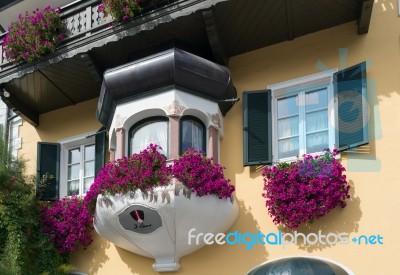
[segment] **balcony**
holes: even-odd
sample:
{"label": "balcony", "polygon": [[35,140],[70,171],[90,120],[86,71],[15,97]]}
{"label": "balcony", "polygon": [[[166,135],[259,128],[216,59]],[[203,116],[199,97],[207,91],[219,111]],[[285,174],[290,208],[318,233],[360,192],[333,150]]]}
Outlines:
{"label": "balcony", "polygon": [[[181,0],[148,12],[124,24],[113,23],[112,19],[96,11],[100,0],[74,1],[61,9],[61,16],[68,28],[68,36],[55,52],[38,61],[31,63],[13,64],[0,55],[0,88],[9,92],[10,96],[2,99],[13,108],[27,121],[35,126],[39,125],[39,115],[60,108],[95,98],[99,96],[103,74],[106,69],[116,67],[152,53],[154,47],[169,48],[171,43],[178,43],[181,48],[207,59],[228,66],[229,57],[281,42],[294,39],[303,35],[356,20],[355,31],[361,34],[367,32],[372,8],[372,0],[365,1],[359,0],[318,1],[296,0],[277,1],[271,0],[262,1],[254,0],[245,1],[235,0]],[[0,51],[2,47],[2,35],[0,39]]]}

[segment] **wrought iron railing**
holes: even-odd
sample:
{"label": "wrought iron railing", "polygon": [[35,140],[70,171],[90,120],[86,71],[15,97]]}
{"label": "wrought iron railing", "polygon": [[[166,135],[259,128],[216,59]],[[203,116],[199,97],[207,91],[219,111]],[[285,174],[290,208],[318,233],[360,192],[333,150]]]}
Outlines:
{"label": "wrought iron railing", "polygon": [[[151,9],[129,22],[121,24],[114,24],[114,19],[110,16],[106,16],[101,12],[97,11],[100,4],[101,0],[78,0],[61,8],[60,16],[65,23],[67,28],[66,38],[62,42],[54,54],[50,54],[48,59],[49,63],[59,62],[61,59],[70,57],[80,52],[84,52],[96,46],[101,46],[101,42],[96,44],[96,40],[106,43],[117,40],[126,35],[135,35],[138,31],[149,30],[161,23],[169,22],[175,18],[188,15],[198,10],[202,10],[207,9],[220,2],[229,1],[227,0],[180,0],[172,1],[172,3],[155,9]],[[2,42],[6,34],[4,33],[0,35],[0,76],[2,77],[0,81],[5,82],[45,66],[39,61],[29,64],[25,63],[15,64],[4,56]],[[115,31],[111,30],[115,27]]]}
{"label": "wrought iron railing", "polygon": [[[100,0],[91,0],[87,1],[83,0],[81,1],[76,1],[71,4],[61,8],[60,16],[66,24],[67,30],[66,38],[63,41],[61,45],[67,43],[72,40],[84,36],[89,36],[103,28],[108,27],[113,20],[114,19],[110,16],[105,17],[103,13],[97,11],[98,7],[100,3]],[[0,71],[1,71],[15,65],[8,60],[6,58],[3,52],[3,48],[2,41],[6,33],[0,35]]]}

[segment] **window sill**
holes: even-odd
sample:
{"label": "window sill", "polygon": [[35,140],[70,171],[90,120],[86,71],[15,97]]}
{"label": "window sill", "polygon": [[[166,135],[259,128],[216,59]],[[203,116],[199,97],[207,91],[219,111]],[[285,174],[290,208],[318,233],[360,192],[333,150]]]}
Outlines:
{"label": "window sill", "polygon": [[[294,157],[290,157],[277,160],[274,160],[273,164],[282,163],[289,163],[294,162],[298,160],[302,160],[304,159],[304,155],[300,157],[298,156]],[[309,154],[305,154],[307,155],[311,155],[313,157],[320,156],[324,154],[324,153],[322,150],[321,152],[317,152]],[[339,151],[335,157],[336,160],[340,160],[341,158],[341,154]]]}

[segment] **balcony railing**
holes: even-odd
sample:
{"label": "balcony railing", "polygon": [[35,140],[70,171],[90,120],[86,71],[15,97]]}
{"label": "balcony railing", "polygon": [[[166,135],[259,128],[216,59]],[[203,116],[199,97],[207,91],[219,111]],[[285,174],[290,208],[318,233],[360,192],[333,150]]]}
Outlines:
{"label": "balcony railing", "polygon": [[105,17],[103,13],[97,11],[101,1],[99,0],[79,0],[61,8],[60,16],[65,23],[67,28],[67,32],[66,37],[59,46],[55,52],[50,54],[45,59],[29,63],[24,63],[14,64],[11,60],[7,60],[3,53],[2,42],[5,34],[0,34],[0,84],[33,72],[50,64],[59,62],[64,59],[72,57],[77,54],[86,52],[95,47],[100,47],[105,44],[111,42],[116,41],[126,36],[130,36],[135,35],[139,32],[152,29],[159,24],[163,24],[171,21],[179,17],[187,16],[199,10],[206,10],[220,2],[229,1],[227,0],[179,0],[161,7],[146,12],[130,21],[120,24],[114,24],[114,19],[110,16]]}
{"label": "balcony railing", "polygon": [[[90,1],[76,1],[71,4],[61,8],[60,16],[63,20],[67,28],[67,32],[66,37],[61,44],[60,47],[75,39],[82,37],[89,36],[108,26],[114,19],[110,16],[105,17],[103,13],[96,12],[101,0],[92,0]],[[0,37],[0,72],[15,65],[11,61],[7,60],[3,51],[3,47],[2,43],[6,33],[3,33]]]}

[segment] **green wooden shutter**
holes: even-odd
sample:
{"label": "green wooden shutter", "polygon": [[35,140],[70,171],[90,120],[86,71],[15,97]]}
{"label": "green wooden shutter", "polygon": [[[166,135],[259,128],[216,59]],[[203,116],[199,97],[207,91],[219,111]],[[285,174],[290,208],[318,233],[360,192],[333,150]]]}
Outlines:
{"label": "green wooden shutter", "polygon": [[345,150],[360,146],[368,143],[368,111],[367,96],[366,73],[366,63],[364,62],[340,71],[334,74],[334,83],[335,95],[337,103],[338,127],[336,135],[338,140],[337,144],[339,151]]}
{"label": "green wooden shutter", "polygon": [[95,175],[96,177],[98,173],[101,168],[104,167],[105,163],[106,147],[106,130],[104,129],[100,129],[100,131],[95,134]]}
{"label": "green wooden shutter", "polygon": [[272,130],[271,107],[271,91],[269,90],[244,92],[243,97],[243,134],[244,166],[266,164],[272,164]]}
{"label": "green wooden shutter", "polygon": [[37,183],[38,183],[44,174],[48,173],[54,177],[54,178],[47,182],[46,186],[42,188],[38,184],[37,187],[37,198],[43,200],[58,200],[59,196],[59,189],[60,167],[60,144],[55,143],[38,142],[37,147]]}

